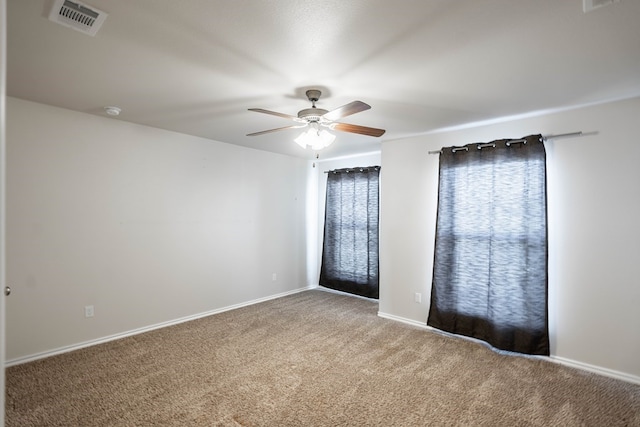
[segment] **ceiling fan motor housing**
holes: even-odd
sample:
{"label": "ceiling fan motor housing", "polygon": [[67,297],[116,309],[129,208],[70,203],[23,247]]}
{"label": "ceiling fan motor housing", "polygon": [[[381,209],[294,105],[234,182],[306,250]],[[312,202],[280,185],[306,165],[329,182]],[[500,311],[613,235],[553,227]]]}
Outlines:
{"label": "ceiling fan motor housing", "polygon": [[321,90],[311,89],[305,92],[306,95],[309,101],[312,102],[312,108],[302,110],[298,112],[298,118],[303,119],[309,122],[319,122],[322,115],[326,114],[329,111],[322,109],[316,108],[315,104],[319,99],[321,95]]}
{"label": "ceiling fan motor housing", "polygon": [[306,120],[310,122],[316,122],[320,121],[321,116],[322,116],[328,112],[327,110],[313,107],[313,108],[304,109],[298,112],[298,118]]}

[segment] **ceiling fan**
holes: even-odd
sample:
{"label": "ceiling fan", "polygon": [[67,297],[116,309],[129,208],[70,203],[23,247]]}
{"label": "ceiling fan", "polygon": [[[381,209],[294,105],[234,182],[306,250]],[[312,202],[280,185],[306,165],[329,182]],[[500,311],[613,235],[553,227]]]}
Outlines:
{"label": "ceiling fan", "polygon": [[[249,108],[250,111],[273,115],[294,121],[297,124],[288,126],[256,132],[248,134],[246,136],[256,136],[283,130],[309,127],[309,132],[313,132],[317,133],[318,137],[323,137],[322,133],[328,134],[323,130],[319,130],[321,126],[333,130],[354,133],[368,136],[379,137],[385,133],[385,129],[380,129],[350,124],[338,122],[336,121],[348,116],[367,110],[371,108],[368,104],[360,101],[354,101],[345,105],[330,111],[316,107],[315,103],[319,100],[321,94],[320,90],[313,89],[305,91],[307,98],[312,103],[312,107],[299,111],[296,116],[258,108]],[[305,145],[296,139],[299,144],[304,147]],[[334,137],[331,135],[331,141],[326,146],[332,142]]]}

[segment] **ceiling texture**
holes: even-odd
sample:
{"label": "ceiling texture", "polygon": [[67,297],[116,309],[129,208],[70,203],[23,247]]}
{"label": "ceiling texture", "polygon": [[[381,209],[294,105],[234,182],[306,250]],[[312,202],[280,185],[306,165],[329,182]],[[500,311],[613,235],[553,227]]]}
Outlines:
{"label": "ceiling texture", "polygon": [[109,14],[95,38],[47,20],[54,0],[7,0],[7,92],[9,96],[107,117],[103,107],[113,105],[121,108],[120,120],[283,154],[312,159],[315,153],[298,147],[293,140],[302,131],[295,129],[248,137],[248,133],[292,125],[286,118],[248,111],[252,107],[293,115],[310,106],[304,90],[318,87],[323,93],[317,107],[331,110],[357,99],[371,105],[372,109],[347,117],[340,122],[386,129],[382,138],[339,132],[333,145],[321,152],[322,159],[380,150],[381,143],[442,129],[511,116],[640,96],[640,0],[621,0],[584,14],[582,0],[191,0],[83,0],[87,4]]}

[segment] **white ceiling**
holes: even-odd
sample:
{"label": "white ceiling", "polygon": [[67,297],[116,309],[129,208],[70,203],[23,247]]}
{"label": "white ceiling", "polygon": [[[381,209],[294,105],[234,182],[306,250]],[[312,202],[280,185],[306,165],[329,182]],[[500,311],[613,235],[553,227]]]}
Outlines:
{"label": "white ceiling", "polygon": [[183,0],[88,0],[84,2],[110,14],[95,38],[50,22],[47,18],[53,0],[8,0],[7,94],[11,96],[103,116],[103,106],[116,105],[124,110],[117,119],[298,157],[312,158],[314,153],[302,149],[292,141],[301,131],[289,130],[247,138],[247,133],[293,124],[282,118],[248,111],[252,106],[294,115],[310,105],[303,92],[310,87],[323,89],[323,96],[316,106],[330,110],[357,99],[372,105],[372,109],[346,118],[343,122],[387,129],[381,139],[338,132],[336,142],[321,154],[324,158],[378,150],[381,142],[427,132],[440,128],[530,112],[640,96],[640,0],[623,0],[584,14],[581,0]]}

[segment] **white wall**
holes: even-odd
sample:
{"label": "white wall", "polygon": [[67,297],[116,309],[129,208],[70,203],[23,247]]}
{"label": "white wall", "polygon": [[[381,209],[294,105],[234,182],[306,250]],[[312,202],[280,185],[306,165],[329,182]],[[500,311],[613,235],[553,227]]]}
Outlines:
{"label": "white wall", "polygon": [[[470,128],[383,143],[382,154],[383,170],[381,212],[381,281],[380,314],[425,324],[428,312],[433,259],[433,249],[437,203],[438,156],[426,153],[447,146],[512,137],[516,138],[535,133],[558,134],[576,131],[596,132],[590,135],[547,142],[548,177],[549,265],[549,288],[551,351],[556,360],[577,364],[640,381],[640,143],[639,135],[640,97],[622,101]],[[415,292],[423,293],[422,304],[414,303]]]}
{"label": "white wall", "polygon": [[[7,278],[13,289],[7,308],[7,355],[9,361],[108,336],[317,284],[324,210],[325,169],[381,164],[380,314],[425,324],[428,310],[435,226],[438,156],[426,154],[441,147],[536,133],[556,134],[580,130],[598,134],[546,143],[548,158],[550,249],[550,313],[552,354],[557,358],[640,378],[640,236],[639,145],[637,135],[640,98],[517,120],[384,143],[382,153],[317,162],[315,169],[306,161],[10,98],[7,102]],[[95,318],[84,318],[84,305],[95,306]],[[415,291],[423,294],[423,303],[414,303]]]}
{"label": "white wall", "polygon": [[[14,291],[7,305],[7,356],[8,362],[80,343],[306,287],[305,212],[307,161],[96,116],[15,99],[7,99],[7,279]],[[84,306],[93,304],[96,317],[84,318]]]}

